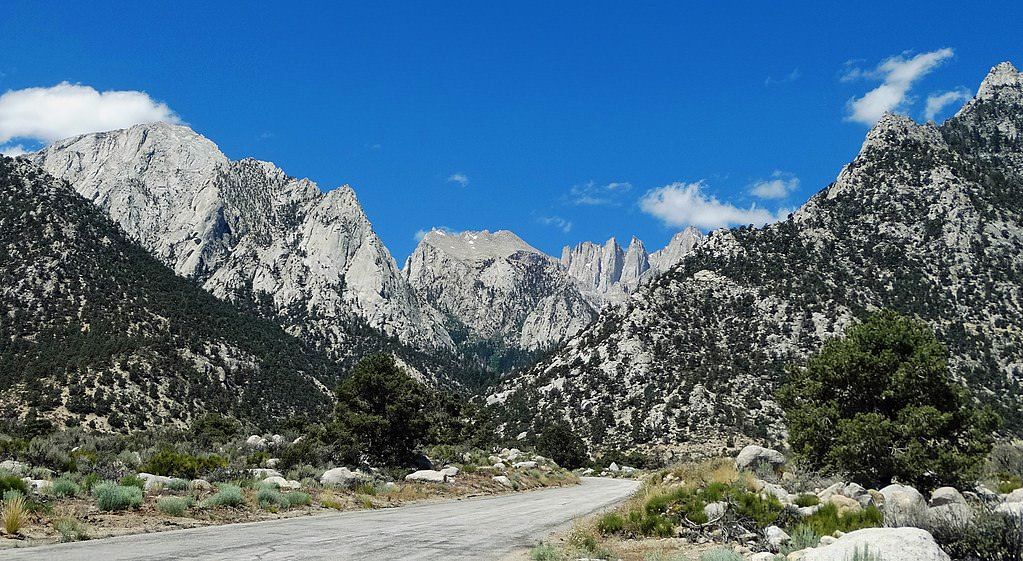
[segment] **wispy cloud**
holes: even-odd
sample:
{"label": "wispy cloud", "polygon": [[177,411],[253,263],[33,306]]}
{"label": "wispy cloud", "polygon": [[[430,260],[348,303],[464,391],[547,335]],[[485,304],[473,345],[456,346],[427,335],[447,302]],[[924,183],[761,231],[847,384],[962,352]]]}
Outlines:
{"label": "wispy cloud", "polygon": [[465,173],[457,172],[450,175],[446,180],[448,182],[458,183],[461,187],[466,187],[470,182],[469,177]]}
{"label": "wispy cloud", "polygon": [[52,87],[39,87],[8,91],[0,96],[0,144],[16,138],[32,139],[47,143],[60,139],[87,133],[123,128],[142,123],[161,121],[179,123],[180,119],[166,104],[154,100],[146,93],[139,91],[109,91],[101,92],[89,86],[64,82]]}
{"label": "wispy cloud", "polygon": [[542,216],[537,219],[540,223],[560,229],[562,232],[566,233],[570,232],[573,226],[572,222],[565,219],[559,216]]}
{"label": "wispy cloud", "polygon": [[851,64],[842,77],[842,81],[851,81],[861,79],[881,80],[883,83],[861,97],[849,99],[846,120],[872,125],[878,121],[886,112],[901,110],[911,99],[908,95],[915,82],[932,71],[955,54],[951,48],[944,48],[910,57],[905,53],[887,58],[875,68],[866,70]]}
{"label": "wispy cloud", "polygon": [[971,93],[963,87],[958,89],[939,93],[936,92],[929,95],[927,99],[924,114],[925,119],[932,121],[948,106],[960,101],[966,101],[972,98]]}
{"label": "wispy cloud", "polygon": [[753,205],[748,208],[740,208],[728,202],[722,202],[715,197],[704,192],[705,184],[701,181],[693,183],[676,182],[647,192],[640,200],[640,206],[643,211],[659,219],[665,224],[672,227],[694,226],[703,229],[709,229],[750,224],[761,225],[778,221],[788,213],[782,211],[774,212]]}
{"label": "wispy cloud", "polygon": [[620,195],[632,189],[631,183],[627,182],[612,182],[601,185],[596,184],[593,180],[582,184],[578,184],[571,187],[569,192],[568,199],[571,204],[589,206],[612,205],[618,204]]}
{"label": "wispy cloud", "polygon": [[0,154],[11,157],[18,156],[29,153],[29,151],[21,144],[7,144],[9,145],[0,146]]}
{"label": "wispy cloud", "polygon": [[800,183],[799,178],[790,173],[778,170],[774,171],[769,179],[762,179],[755,182],[750,186],[750,193],[754,196],[761,199],[782,199],[786,197],[797,189]]}
{"label": "wispy cloud", "polygon": [[769,76],[765,78],[764,85],[767,86],[792,82],[798,80],[801,76],[801,72],[797,67],[787,74],[779,78]]}

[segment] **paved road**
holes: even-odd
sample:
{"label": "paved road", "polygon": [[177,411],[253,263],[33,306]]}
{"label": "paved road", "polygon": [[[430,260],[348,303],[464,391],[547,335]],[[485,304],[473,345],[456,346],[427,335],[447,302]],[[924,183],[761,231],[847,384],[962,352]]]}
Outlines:
{"label": "paved road", "polygon": [[399,508],[320,515],[280,520],[165,532],[24,549],[0,551],[0,559],[61,561],[188,560],[249,561],[328,559],[337,561],[458,560],[496,560],[515,550],[530,546],[547,534],[577,517],[585,515],[624,499],[638,488],[635,481],[592,478],[584,478],[582,485],[492,497],[407,506]]}

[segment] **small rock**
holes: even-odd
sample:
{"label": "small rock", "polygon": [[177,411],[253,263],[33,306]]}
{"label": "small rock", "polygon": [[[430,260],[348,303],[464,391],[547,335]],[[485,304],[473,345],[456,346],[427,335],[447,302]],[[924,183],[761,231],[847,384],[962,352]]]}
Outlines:
{"label": "small rock", "polygon": [[537,468],[537,462],[533,461],[525,461],[521,462],[513,463],[512,467],[516,468],[527,469]]}
{"label": "small rock", "polygon": [[270,468],[274,468],[278,467],[280,463],[280,459],[278,458],[269,458],[271,459],[267,459],[265,463],[265,467]]}
{"label": "small rock", "polygon": [[773,561],[775,558],[775,554],[767,552],[763,552],[759,553],[755,553],[750,557],[750,561]]}
{"label": "small rock", "polygon": [[506,469],[506,464],[502,462],[498,462],[492,465],[492,467],[498,469]]}
{"label": "small rock", "polygon": [[279,489],[286,490],[292,490],[301,488],[301,484],[296,481],[291,481],[279,476],[273,476],[262,480],[262,484],[267,484],[276,485]]}
{"label": "small rock", "polygon": [[492,477],[492,480],[506,487],[511,488],[514,486],[511,480],[506,476],[500,475],[502,476],[496,476]]}
{"label": "small rock", "polygon": [[819,504],[815,505],[806,507],[799,507],[798,510],[800,516],[805,517],[811,516],[821,509],[823,505]]}
{"label": "small rock", "polygon": [[617,463],[613,462],[608,466],[608,471],[613,472],[619,472],[620,468]]}
{"label": "small rock", "polygon": [[845,495],[833,494],[828,501],[836,506],[839,515],[857,513],[861,511],[862,509],[860,502],[854,499],[844,496]]}
{"label": "small rock", "polygon": [[248,470],[248,471],[253,478],[261,480],[270,477],[282,477],[283,475],[278,471],[274,469],[266,468],[252,468]]}
{"label": "small rock", "polygon": [[270,437],[270,442],[275,445],[278,446],[282,445],[284,443],[284,439],[282,435],[276,434],[275,434]]}
{"label": "small rock", "polygon": [[756,471],[763,466],[768,467],[773,470],[779,469],[785,465],[786,460],[783,454],[776,450],[770,449],[755,445],[750,445],[743,448],[736,458],[736,469],[741,470]]}
{"label": "small rock", "polygon": [[189,482],[189,487],[194,490],[201,491],[210,491],[214,488],[212,484],[208,481],[204,479],[194,479]]}
{"label": "small rock", "polygon": [[459,473],[459,468],[454,466],[448,466],[439,471],[441,471],[449,478],[456,477]]}
{"label": "small rock", "polygon": [[766,540],[773,548],[778,549],[784,544],[789,542],[791,538],[784,530],[777,526],[768,526],[765,530],[765,534]]}
{"label": "small rock", "polygon": [[916,523],[926,522],[927,512],[927,504],[923,496],[913,487],[896,484],[892,484],[878,491],[884,498],[883,510],[885,515],[886,524],[899,525],[908,525]]}
{"label": "small rock", "polygon": [[718,502],[713,502],[706,505],[703,510],[709,521],[713,521],[723,516],[726,511],[728,506],[727,502],[720,501]]}
{"label": "small rock", "polygon": [[258,435],[251,435],[246,441],[246,445],[254,449],[259,450],[264,450],[267,446],[267,441],[262,437]]}
{"label": "small rock", "polygon": [[23,478],[23,481],[36,492],[40,492],[48,488],[52,485],[51,481],[47,480],[35,479],[27,478]]}
{"label": "small rock", "polygon": [[147,473],[137,473],[138,477],[144,480],[144,490],[149,491],[158,486],[164,486],[170,483],[174,479],[170,477],[155,475]]}
{"label": "small rock", "polygon": [[966,504],[966,501],[962,494],[956,489],[952,487],[941,487],[933,491],[931,496],[930,505],[932,507],[941,506],[951,504]]}
{"label": "small rock", "polygon": [[527,436],[528,432],[526,431],[521,431],[515,438],[520,441],[525,439]]}
{"label": "small rock", "polygon": [[817,495],[821,502],[827,502],[833,494],[841,494],[845,488],[845,484],[842,482],[838,482],[817,493]]}
{"label": "small rock", "polygon": [[445,483],[447,480],[447,475],[441,471],[433,470],[421,470],[408,474],[405,478],[406,481],[417,481],[441,483]]}

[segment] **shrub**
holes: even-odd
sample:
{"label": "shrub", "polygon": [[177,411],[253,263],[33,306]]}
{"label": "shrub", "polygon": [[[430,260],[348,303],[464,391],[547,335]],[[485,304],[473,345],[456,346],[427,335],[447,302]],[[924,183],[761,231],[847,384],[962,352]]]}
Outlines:
{"label": "shrub", "polygon": [[804,367],[792,369],[777,396],[784,409],[793,451],[811,467],[828,473],[845,472],[853,480],[877,487],[897,479],[927,491],[943,484],[963,488],[976,478],[993,442],[992,434],[1000,421],[990,409],[978,407],[965,387],[951,377],[947,363],[948,352],[925,323],[888,311],[880,311],[863,323],[849,328],[845,336],[827,341],[817,355],[810,357]]}
{"label": "shrub", "polygon": [[68,516],[63,516],[53,520],[54,529],[60,534],[60,542],[75,542],[90,539],[83,525],[75,518]]}
{"label": "shrub", "polygon": [[17,535],[20,531],[26,521],[27,509],[25,498],[23,494],[15,490],[4,492],[2,513],[0,511],[0,517],[5,532],[9,535]]}
{"label": "shrub", "polygon": [[222,506],[235,507],[243,505],[245,502],[241,487],[229,484],[219,484],[217,493],[209,497],[202,502],[204,508]]}
{"label": "shrub", "polygon": [[172,516],[179,517],[183,516],[192,505],[190,498],[180,497],[161,497],[157,502],[157,507],[160,512]]}
{"label": "shrub", "polygon": [[172,491],[178,492],[187,490],[189,485],[189,481],[182,479],[174,478],[164,485],[165,488]]}
{"label": "shrub", "polygon": [[121,486],[132,487],[136,487],[141,490],[145,491],[145,486],[146,480],[142,478],[137,475],[131,474],[133,475],[127,475],[121,478],[119,482]]}
{"label": "shrub", "polygon": [[814,494],[801,494],[797,496],[796,501],[794,501],[797,506],[802,507],[809,507],[819,505],[820,501],[818,496]]}
{"label": "shrub", "polygon": [[0,475],[0,495],[1,495],[11,490],[19,491],[23,495],[29,495],[29,490],[28,486],[18,475],[9,474],[7,475]]}
{"label": "shrub", "polygon": [[699,561],[742,561],[743,559],[741,555],[730,549],[721,548],[705,552],[700,555]]}
{"label": "shrub", "polygon": [[792,552],[818,546],[821,536],[816,533],[811,527],[804,524],[799,524],[790,534],[790,540],[782,548],[781,553],[786,555]]}
{"label": "shrub", "polygon": [[1005,515],[987,510],[981,510],[970,522],[955,521],[933,524],[928,528],[935,540],[953,559],[995,561],[1023,561],[1023,519],[1017,516]]}
{"label": "shrub", "polygon": [[848,512],[839,516],[837,507],[832,503],[826,503],[812,515],[802,519],[798,526],[808,528],[819,536],[833,535],[835,531],[849,532],[860,529],[882,526],[884,521],[883,513],[872,504],[857,512]]}
{"label": "shrub", "polygon": [[79,485],[69,478],[65,477],[61,477],[53,481],[49,489],[49,492],[56,497],[73,497],[78,495],[82,491]]}
{"label": "shrub", "polygon": [[286,509],[289,505],[287,498],[275,487],[271,486],[262,486],[257,492],[256,499],[261,508],[267,509],[274,508],[279,508]]}
{"label": "shrub", "polygon": [[294,491],[286,494],[285,497],[290,506],[308,506],[312,504],[311,496],[307,493]]}
{"label": "shrub", "polygon": [[598,531],[605,536],[619,533],[624,529],[625,521],[620,514],[614,512],[606,514],[599,519],[596,526]]}
{"label": "shrub", "polygon": [[227,467],[227,460],[216,455],[204,456],[197,456],[179,452],[169,447],[163,447],[156,452],[140,467],[142,471],[159,475],[187,479],[194,479],[213,471]]}
{"label": "shrub", "polygon": [[1004,473],[998,475],[997,491],[1002,494],[1008,494],[1015,490],[1023,487],[1023,479],[1019,476]]}
{"label": "shrub", "polygon": [[777,498],[773,496],[763,497],[757,494],[741,490],[730,493],[731,502],[738,516],[752,519],[759,528],[765,528],[776,521],[784,508]]}
{"label": "shrub", "polygon": [[122,486],[110,481],[95,484],[91,492],[96,499],[98,508],[103,511],[112,511],[125,510],[131,508],[137,508],[141,506],[143,502],[143,490],[135,486]]}
{"label": "shrub", "polygon": [[553,460],[562,467],[569,469],[574,469],[582,467],[588,464],[590,460],[585,442],[571,428],[565,421],[559,421],[544,427],[540,432],[535,444],[537,452]]}
{"label": "shrub", "polygon": [[530,552],[530,558],[534,561],[562,561],[566,558],[565,555],[554,546],[550,544],[542,543],[533,548]]}

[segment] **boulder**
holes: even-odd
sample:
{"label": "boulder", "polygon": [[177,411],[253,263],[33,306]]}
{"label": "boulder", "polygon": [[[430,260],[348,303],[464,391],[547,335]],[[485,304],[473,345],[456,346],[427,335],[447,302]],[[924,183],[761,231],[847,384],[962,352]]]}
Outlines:
{"label": "boulder", "polygon": [[270,437],[270,441],[273,445],[278,446],[282,445],[285,441],[283,435],[275,434]]}
{"label": "boulder", "polygon": [[13,460],[6,460],[0,463],[0,470],[7,471],[15,475],[24,475],[29,471],[29,467],[27,464]]}
{"label": "boulder", "polygon": [[933,491],[931,496],[930,505],[932,507],[936,507],[951,504],[966,504],[966,501],[963,495],[956,489],[952,487],[941,487]]}
{"label": "boulder", "polygon": [[39,492],[43,491],[48,488],[52,485],[51,481],[47,480],[36,479],[26,478],[21,479],[35,492]]}
{"label": "boulder", "polygon": [[449,478],[454,477],[458,475],[460,471],[458,467],[452,466],[448,466],[440,470],[443,473]]}
{"label": "boulder", "polygon": [[506,476],[500,475],[502,476],[496,476],[492,477],[492,480],[508,488],[512,488],[514,485],[510,479]]}
{"label": "boulder", "polygon": [[408,474],[405,478],[406,481],[418,481],[440,483],[445,483],[447,480],[447,475],[441,471],[433,470],[421,470]]}
{"label": "boulder", "polygon": [[521,431],[515,438],[520,441],[525,439],[527,437],[528,433],[527,431]]}
{"label": "boulder", "polygon": [[414,456],[413,461],[413,465],[417,468],[421,470],[433,470],[435,467],[434,462],[428,457],[425,454],[419,453]]}
{"label": "boulder", "polygon": [[780,527],[771,525],[764,530],[766,540],[773,548],[780,549],[782,545],[788,543],[791,539],[789,535],[783,530]]}
{"label": "boulder", "polygon": [[320,478],[321,484],[345,487],[354,487],[359,484],[371,480],[370,476],[358,470],[354,472],[344,467],[327,470]]}
{"label": "boulder", "polygon": [[763,466],[776,470],[784,466],[786,462],[784,455],[779,451],[755,445],[749,445],[742,449],[736,458],[736,469],[741,470],[756,471]]}
{"label": "boulder", "polygon": [[951,502],[928,508],[928,516],[932,526],[959,528],[966,528],[974,521],[975,515],[974,511],[968,504],[955,502]]}
{"label": "boulder", "polygon": [[301,488],[301,484],[296,481],[291,481],[279,476],[267,477],[261,483],[275,485],[280,489],[285,490],[295,490]]}
{"label": "boulder", "polygon": [[534,461],[525,461],[521,462],[513,463],[512,467],[517,468],[525,469],[529,469],[536,468],[538,464]]}
{"label": "boulder", "polygon": [[709,521],[714,521],[721,517],[727,511],[728,503],[723,501],[713,502],[706,505],[703,510]]}
{"label": "boulder", "polygon": [[827,501],[836,506],[839,515],[856,513],[862,510],[860,502],[855,499],[844,496],[845,495],[833,494]]}
{"label": "boulder", "polygon": [[1004,499],[1004,502],[1009,503],[1023,503],[1023,488],[1019,488],[1007,494]]}
{"label": "boulder", "polygon": [[149,491],[158,486],[164,486],[172,482],[173,478],[165,476],[161,476],[147,473],[138,473],[138,477],[144,480],[144,487],[145,491]]}
{"label": "boulder", "polygon": [[800,516],[805,517],[811,516],[820,510],[822,506],[821,504],[805,507],[799,507],[798,510]]}
{"label": "boulder", "polygon": [[270,458],[265,461],[265,467],[269,468],[274,469],[279,466],[280,462],[280,458]]}
{"label": "boulder", "polygon": [[878,491],[884,498],[883,511],[887,525],[910,525],[914,523],[926,521],[927,513],[927,504],[922,494],[913,487],[897,484],[891,484]]}
{"label": "boulder", "polygon": [[872,528],[849,532],[826,546],[806,550],[801,561],[848,561],[866,548],[872,553],[887,561],[950,561],[950,557],[942,550],[927,531],[916,528],[902,527],[904,528]]}
{"label": "boulder", "polygon": [[502,462],[496,462],[492,467],[496,469],[500,469],[502,470],[507,468],[506,464]]}
{"label": "boulder", "polygon": [[274,469],[266,468],[252,468],[248,470],[248,471],[253,478],[261,480],[270,477],[282,477],[283,475],[278,471]]}
{"label": "boulder", "polygon": [[608,471],[613,472],[619,472],[620,468],[617,463],[613,462],[608,466]]}
{"label": "boulder", "polygon": [[1011,516],[1023,519],[1023,502],[1014,502],[1008,503],[1001,504],[995,507],[994,511],[1007,516]]}
{"label": "boulder", "polygon": [[758,492],[764,495],[774,497],[784,504],[789,502],[789,493],[784,488],[779,485],[770,483],[760,479],[755,479],[753,482],[753,488]]}
{"label": "boulder", "polygon": [[194,490],[201,491],[212,491],[214,487],[210,482],[204,479],[194,479],[189,482],[189,487]]}
{"label": "boulder", "polygon": [[579,475],[586,477],[586,476],[590,476],[595,472],[593,468],[587,468],[581,471]]}
{"label": "boulder", "polygon": [[248,437],[245,443],[248,447],[258,450],[264,450],[267,446],[267,441],[262,437],[258,435],[252,435]]}
{"label": "boulder", "polygon": [[840,494],[844,491],[845,485],[843,482],[838,482],[817,493],[817,495],[821,502],[827,502],[833,494]]}
{"label": "boulder", "polygon": [[858,501],[861,507],[865,508],[874,503],[873,497],[867,489],[856,483],[849,483],[843,488],[842,495]]}

